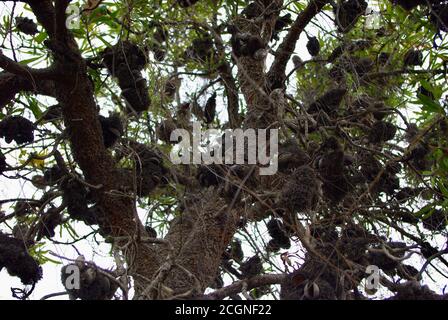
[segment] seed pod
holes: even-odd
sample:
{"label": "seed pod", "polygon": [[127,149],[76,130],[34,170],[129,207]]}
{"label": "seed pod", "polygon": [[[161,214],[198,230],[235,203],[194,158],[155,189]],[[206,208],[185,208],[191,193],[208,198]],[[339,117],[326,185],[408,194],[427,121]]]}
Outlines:
{"label": "seed pod", "polygon": [[33,206],[30,202],[24,201],[17,201],[15,206],[14,209],[14,215],[17,217],[23,217],[33,212]]}
{"label": "seed pod", "polygon": [[250,258],[243,263],[241,265],[239,269],[242,273],[243,278],[249,278],[257,275],[261,273],[263,270],[262,262],[259,256],[258,257],[257,255]]}
{"label": "seed pod", "polygon": [[118,78],[118,82],[119,86],[122,90],[129,88],[133,88],[135,87],[137,82],[141,81],[143,78],[140,71],[136,70],[130,70],[129,67],[124,64],[121,64],[116,72],[115,76]]}
{"label": "seed pod", "polygon": [[278,167],[279,171],[284,172],[291,172],[300,167],[309,163],[311,159],[307,153],[303,150],[300,147],[295,139],[290,139],[280,145],[279,144],[278,155]]}
{"label": "seed pod", "polygon": [[280,38],[278,36],[281,31],[282,31],[288,26],[292,24],[291,14],[287,14],[278,18],[275,24],[274,29],[272,35],[272,39],[277,40]]}
{"label": "seed pod", "polygon": [[430,152],[429,148],[423,144],[422,143],[418,143],[412,151],[410,152],[409,157],[410,162],[413,167],[418,170],[421,171],[429,170],[431,167],[432,163],[433,162],[427,158],[429,157],[427,157]]}
{"label": "seed pod", "polygon": [[387,109],[386,105],[382,102],[377,102],[372,104],[372,109],[373,109],[372,113],[375,119],[378,120],[382,120],[388,115],[391,113],[389,110],[385,110]]}
{"label": "seed pod", "polygon": [[21,240],[0,233],[0,271],[4,266],[9,274],[20,278],[21,282],[26,285],[36,284],[42,277],[42,269],[34,258],[28,253],[26,244]]}
{"label": "seed pod", "polygon": [[431,243],[425,242],[422,244],[421,251],[422,255],[426,258],[428,259],[432,256],[438,253],[440,251],[429,244]]}
{"label": "seed pod", "polygon": [[320,149],[322,153],[318,162],[319,173],[323,183],[322,186],[322,192],[323,196],[334,204],[336,204],[343,200],[349,191],[351,186],[344,171],[346,157],[342,148],[338,140],[334,137],[331,137],[324,140]]}
{"label": "seed pod", "polygon": [[45,190],[47,186],[44,176],[40,175],[34,175],[31,180],[33,186],[39,189]]}
{"label": "seed pod", "polygon": [[406,128],[405,138],[407,142],[411,143],[416,136],[418,135],[419,131],[417,124],[413,123],[410,123],[407,129]]}
{"label": "seed pod", "polygon": [[124,130],[122,122],[120,116],[117,114],[113,114],[107,118],[103,116],[99,116],[99,120],[101,125],[104,145],[107,148],[111,148],[118,140],[123,134]]}
{"label": "seed pod", "polygon": [[303,62],[301,58],[299,56],[295,55],[292,58],[293,63],[295,68],[298,69],[302,67],[303,66]]}
{"label": "seed pod", "polygon": [[176,77],[170,77],[166,82],[164,86],[163,93],[163,95],[169,99],[173,99],[175,96],[176,92],[181,85],[182,78]]}
{"label": "seed pod", "polygon": [[353,61],[354,63],[354,67],[355,71],[359,77],[362,77],[369,72],[370,72],[374,65],[374,62],[369,58],[358,58]]}
{"label": "seed pod", "polygon": [[233,51],[236,57],[250,56],[253,57],[257,51],[266,47],[261,38],[249,34],[243,33],[245,34],[239,33],[234,33],[231,39],[231,43]]}
{"label": "seed pod", "polygon": [[275,29],[276,31],[280,31],[282,30],[293,22],[291,18],[291,14],[287,14],[278,18],[276,22],[274,30]]}
{"label": "seed pod", "polygon": [[34,140],[34,130],[35,128],[33,123],[27,119],[23,117],[19,116],[8,116],[0,122],[0,137],[3,137],[7,143],[11,143],[13,139],[17,144],[32,143]]}
{"label": "seed pod", "polygon": [[55,236],[55,228],[62,223],[62,216],[60,212],[57,208],[51,208],[41,215],[40,222],[38,225],[38,230],[36,240],[39,241],[44,237],[51,238]]}
{"label": "seed pod", "polygon": [[343,88],[335,88],[337,89],[332,89],[328,91],[309,106],[308,113],[314,113],[320,110],[324,110],[328,115],[337,111],[344,97],[347,92],[347,90]]}
{"label": "seed pod", "polygon": [[49,185],[53,185],[60,181],[64,176],[64,172],[58,167],[60,166],[54,166],[49,169],[45,170],[44,175],[44,179],[46,184]]}
{"label": "seed pod", "polygon": [[199,181],[201,186],[206,187],[214,186],[215,185],[219,185],[224,180],[221,178],[222,174],[221,171],[218,165],[212,165],[209,165],[208,166],[204,165],[199,166],[196,177]]}
{"label": "seed pod", "polygon": [[207,100],[204,111],[205,121],[208,124],[212,123],[215,117],[216,113],[216,100],[217,94],[216,92]]}
{"label": "seed pod", "polygon": [[315,277],[310,273],[314,271],[311,265],[309,272],[302,270],[303,268],[297,270],[290,274],[288,274],[286,280],[282,282],[280,296],[282,300],[336,300],[337,298],[334,286],[325,280],[324,277],[319,277],[315,280],[309,280]]}
{"label": "seed pod", "polygon": [[248,19],[253,19],[259,17],[263,12],[263,6],[259,3],[257,1],[249,3],[242,11],[241,14],[245,16]]}
{"label": "seed pod", "polygon": [[137,181],[136,180],[137,192],[142,197],[149,195],[158,185],[167,181],[167,170],[163,163],[163,159],[160,154],[156,149],[148,147],[147,145],[142,144],[132,141],[127,141],[129,147],[133,149],[135,153],[132,157],[134,163]]}
{"label": "seed pod", "polygon": [[[77,261],[76,263],[72,263],[61,268],[61,281],[69,294],[70,299],[74,300],[78,298],[82,300],[111,300],[118,287],[117,282],[111,280],[103,273],[108,271],[100,272],[96,266],[92,263],[87,264],[83,261]],[[79,269],[79,286],[75,288],[72,286],[69,287],[70,280],[68,277],[73,273],[69,272],[74,268]]]}
{"label": "seed pod", "polygon": [[214,44],[213,39],[209,36],[205,36],[205,37],[194,39],[190,47],[188,47],[184,54],[184,58],[188,61],[189,60],[195,60],[200,62],[204,62],[208,61],[213,57],[215,53],[214,48]]}
{"label": "seed pod", "polygon": [[104,50],[101,54],[101,56],[103,59],[103,63],[107,68],[109,72],[112,76],[116,76],[116,72],[124,65],[128,70],[135,70],[139,71],[143,70],[148,61],[147,52],[139,47],[135,43],[128,41],[119,41],[117,44]]}
{"label": "seed pod", "polygon": [[237,262],[241,262],[244,258],[244,253],[242,247],[241,241],[238,239],[234,239],[229,246],[226,251],[227,255],[230,259],[232,259]]}
{"label": "seed pod", "polygon": [[165,120],[164,120],[157,126],[156,131],[157,137],[162,141],[168,144],[174,144],[178,142],[176,141],[171,141],[171,133],[176,129],[176,125],[172,119],[167,119]]}
{"label": "seed pod", "polygon": [[289,238],[286,233],[285,229],[282,222],[278,220],[274,219],[273,219],[268,222],[267,226],[268,232],[272,239],[268,244],[268,245],[267,249],[274,252],[278,251],[281,248],[285,249],[289,249],[291,245]]}
{"label": "seed pod", "polygon": [[24,17],[16,17],[15,22],[16,22],[16,26],[19,31],[28,35],[34,35],[38,33],[37,25],[34,22],[34,21],[28,18]]}
{"label": "seed pod", "polygon": [[414,49],[409,49],[411,50],[407,51],[404,57],[404,65],[407,66],[421,66],[423,63],[423,54],[421,51]]}
{"label": "seed pod", "polygon": [[309,37],[308,40],[308,42],[306,46],[309,53],[313,57],[318,55],[320,51],[320,45],[319,40],[315,37]]}
{"label": "seed pod", "polygon": [[368,6],[365,0],[349,0],[343,2],[337,6],[333,9],[336,19],[338,30],[344,33],[350,31],[354,27],[360,16],[364,14]]}
{"label": "seed pod", "polygon": [[149,237],[152,238],[157,238],[157,231],[155,229],[148,225],[146,225],[145,228],[146,232],[147,232]]}
{"label": "seed pod", "polygon": [[128,112],[132,112],[139,113],[146,111],[149,107],[151,103],[151,99],[150,99],[146,79],[141,79],[135,83],[135,87],[126,89],[122,91],[122,95],[126,102],[127,110]]}
{"label": "seed pod", "polygon": [[153,46],[152,50],[154,55],[154,57],[156,61],[161,62],[165,60],[167,54],[166,50],[162,49],[162,47],[160,46]]}
{"label": "seed pod", "polygon": [[306,165],[296,169],[285,184],[281,192],[279,204],[283,208],[287,210],[291,213],[300,212],[313,209],[317,203],[319,195],[319,187],[317,177],[315,171]]}
{"label": "seed pod", "polygon": [[372,127],[370,132],[369,135],[369,141],[373,143],[380,143],[385,142],[391,140],[395,137],[397,130],[396,126],[391,123],[383,121],[377,121]]}

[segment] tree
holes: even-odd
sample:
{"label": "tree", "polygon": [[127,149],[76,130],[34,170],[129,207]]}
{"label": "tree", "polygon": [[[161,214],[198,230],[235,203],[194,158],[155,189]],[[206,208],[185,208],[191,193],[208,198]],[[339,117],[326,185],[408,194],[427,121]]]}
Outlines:
{"label": "tree", "polygon": [[[8,2],[11,14],[4,17],[0,80],[1,138],[0,170],[4,179],[25,181],[37,191],[21,199],[3,199],[0,240],[0,266],[32,287],[13,294],[25,300],[41,277],[40,264],[49,260],[45,247],[52,242],[62,246],[80,242],[93,235],[79,236],[72,226],[80,221],[111,246],[111,255],[118,257],[114,271],[102,269],[81,256],[62,267],[62,280],[71,298],[96,299],[127,298],[132,279],[135,299],[191,298],[208,299],[273,296],[285,299],[363,299],[376,288],[362,286],[376,277],[391,293],[391,299],[446,299],[419,282],[426,272],[432,277],[448,267],[443,255],[448,253],[447,243],[448,169],[446,102],[446,40],[448,4],[443,1],[379,1],[373,13],[365,0],[253,1],[181,0],[161,1],[131,0],[123,1],[18,0]],[[279,129],[278,173],[271,175],[260,175],[260,164],[172,164],[169,155],[175,148],[169,138],[176,127],[192,132],[194,120],[206,127],[218,129]],[[80,289],[67,286],[68,270],[77,267],[81,278]],[[60,232],[71,235],[71,242],[63,243],[54,240]],[[424,265],[405,261],[412,256],[424,257]],[[55,98],[58,104],[47,105],[43,96]],[[34,16],[24,17],[24,8],[29,8]],[[370,274],[372,266],[383,272]]]}

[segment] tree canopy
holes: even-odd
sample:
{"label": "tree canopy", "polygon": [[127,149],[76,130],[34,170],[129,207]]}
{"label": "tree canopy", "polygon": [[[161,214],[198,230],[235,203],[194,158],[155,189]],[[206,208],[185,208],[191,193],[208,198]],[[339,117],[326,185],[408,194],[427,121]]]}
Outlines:
{"label": "tree canopy", "polygon": [[[47,281],[42,265],[60,263],[61,281],[70,299],[95,300],[120,299],[363,299],[448,299],[441,289],[448,276],[448,234],[448,126],[446,101],[448,1],[436,0],[257,0],[253,1],[235,0],[0,0],[2,20],[0,27],[0,182],[7,187],[0,200],[0,269],[21,280],[23,287],[11,289],[14,298],[28,299],[37,283]],[[170,138],[176,128],[193,134],[193,123],[200,123],[204,129],[265,129],[278,129],[278,173],[261,175],[262,163],[226,164],[174,164],[170,156],[179,148]],[[94,249],[104,244],[116,266],[111,270],[83,255],[86,248]],[[68,280],[74,266],[80,273],[80,287],[70,287]],[[75,247],[78,257],[62,255],[65,247]],[[61,248],[56,254],[49,245]],[[224,148],[237,149],[232,143]]]}

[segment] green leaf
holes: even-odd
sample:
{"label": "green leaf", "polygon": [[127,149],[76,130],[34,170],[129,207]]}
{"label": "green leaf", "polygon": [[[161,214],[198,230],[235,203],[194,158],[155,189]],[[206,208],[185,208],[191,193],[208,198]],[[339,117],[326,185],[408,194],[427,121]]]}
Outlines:
{"label": "green leaf", "polygon": [[23,65],[27,65],[40,59],[40,56],[36,56],[38,57],[35,57],[28,59],[20,61],[19,64]]}
{"label": "green leaf", "polygon": [[428,204],[419,210],[415,215],[418,217],[423,217],[427,215],[434,209],[434,205],[432,204]]}
{"label": "green leaf", "polygon": [[418,100],[419,98],[418,102],[423,106],[421,110],[426,111],[432,113],[439,113],[443,114],[444,113],[444,109],[443,108],[439,103],[424,95],[419,95]]}
{"label": "green leaf", "polygon": [[47,37],[48,36],[46,32],[42,32],[40,33],[36,36],[34,38],[35,41],[40,44],[43,43],[43,42]]}
{"label": "green leaf", "polygon": [[28,105],[29,109],[33,114],[36,119],[39,118],[42,114],[41,110],[40,110],[38,101],[34,98],[30,97],[28,99]]}

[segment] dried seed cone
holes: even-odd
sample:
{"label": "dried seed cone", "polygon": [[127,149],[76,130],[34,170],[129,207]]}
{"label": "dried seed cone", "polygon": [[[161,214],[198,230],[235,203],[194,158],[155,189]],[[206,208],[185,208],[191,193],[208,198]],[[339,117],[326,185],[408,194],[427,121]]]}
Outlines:
{"label": "dried seed cone", "polygon": [[319,195],[319,185],[315,171],[309,166],[305,165],[297,169],[286,183],[281,192],[280,199],[280,203],[281,207],[287,210],[291,213],[296,212],[301,212],[314,209],[317,203]]}

